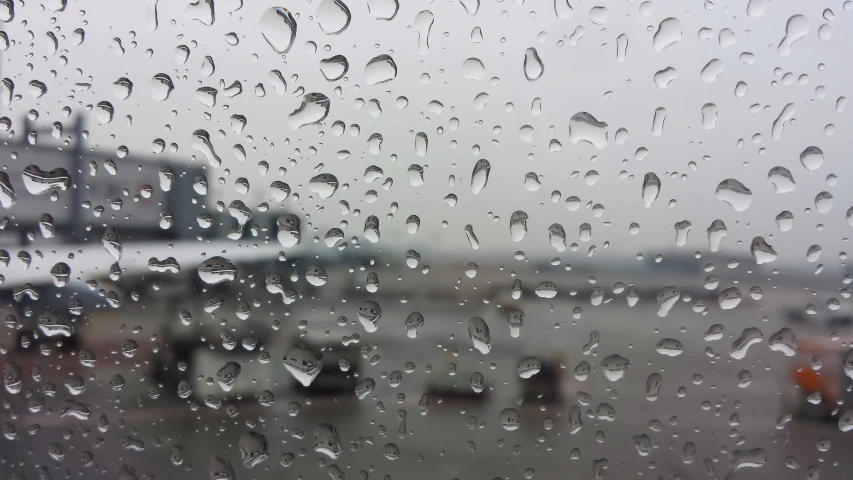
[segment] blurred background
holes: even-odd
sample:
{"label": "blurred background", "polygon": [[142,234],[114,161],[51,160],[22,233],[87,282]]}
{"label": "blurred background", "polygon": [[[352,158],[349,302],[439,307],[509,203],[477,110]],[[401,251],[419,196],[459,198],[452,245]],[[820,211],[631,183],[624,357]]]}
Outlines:
{"label": "blurred background", "polygon": [[[561,475],[582,478],[849,478],[853,444],[842,428],[853,382],[844,372],[853,336],[846,248],[852,199],[846,162],[852,147],[844,96],[853,76],[844,56],[851,34],[848,2],[771,2],[581,1],[532,2],[347,2],[347,25],[340,35],[327,35],[344,10],[333,0],[287,5],[299,26],[291,51],[278,56],[258,19],[273,5],[227,0],[187,2],[0,2],[4,37],[1,159],[16,200],[0,213],[0,307],[4,377],[0,463],[1,478],[276,478],[283,477],[528,478]],[[282,359],[298,344],[323,361],[308,387],[295,380]],[[587,111],[606,124],[605,149],[571,136],[572,117]],[[319,91],[332,105],[327,116],[298,129],[288,122]],[[222,256],[237,266],[233,280],[210,285],[198,274],[201,263]],[[394,57],[396,78],[370,86],[364,66],[380,53]],[[736,210],[715,191],[729,177],[750,188],[750,207]],[[279,242],[277,220],[292,213],[301,221],[301,241],[293,247]],[[468,332],[471,317],[482,317],[491,331],[488,355],[474,348]],[[336,427],[341,454],[335,459],[314,448],[324,423]],[[348,57],[349,74],[330,82],[317,63],[337,53]],[[679,20],[679,41],[659,52],[652,37],[672,17]],[[525,50],[535,45],[545,70],[535,83],[525,76]],[[622,379],[608,380],[601,362],[614,354],[630,361]],[[369,301],[382,307],[376,331],[366,332],[357,314]],[[483,157],[491,163],[488,183],[478,195],[472,191],[473,166]],[[789,168],[796,187],[783,194],[767,173],[774,165]],[[660,177],[660,195],[645,207],[643,180],[649,171]],[[756,236],[772,245],[773,262],[759,264],[752,247]],[[526,212],[525,238],[515,241],[509,219],[518,211]],[[821,166],[809,169],[799,155],[813,145],[822,149]],[[241,371],[230,390],[217,382],[228,361]],[[310,181],[321,172],[336,176],[333,196]],[[797,111],[777,136],[772,125],[789,102]],[[712,252],[707,229],[721,219],[726,235]],[[667,286],[681,293],[665,317],[658,314]],[[726,66],[713,82],[699,72],[715,57]],[[802,30],[798,14],[809,24],[787,56],[777,46]],[[112,227],[120,233],[121,260],[105,248]],[[664,90],[652,77],[668,66],[679,72]],[[415,337],[407,335],[406,319],[415,311],[425,318]],[[379,219],[380,240],[373,243],[364,219]],[[553,223],[565,228],[564,248],[554,248]],[[162,98],[159,73],[168,74],[174,91]],[[509,320],[521,310],[524,327],[513,337]],[[217,88],[218,102],[198,97],[201,87]],[[676,357],[661,352],[664,339],[677,340]],[[653,114],[664,106],[668,118],[656,132]],[[537,374],[523,379],[519,365],[539,364]],[[376,388],[359,400],[355,392],[371,378]],[[506,409],[515,409],[519,427],[508,430]],[[39,167],[38,181],[24,181],[29,164]],[[751,334],[756,341],[741,357],[737,347]],[[688,220],[690,232],[681,242],[676,223]],[[241,232],[234,228],[247,209],[252,215]],[[287,295],[268,288],[277,274]],[[465,229],[469,224],[479,240],[475,250]],[[65,175],[71,188],[61,189],[55,178]],[[711,103],[717,124],[704,121]],[[571,429],[576,410],[584,426]],[[426,31],[424,10],[435,17]],[[464,62],[479,59],[484,72]],[[210,148],[195,133],[209,133]]]}

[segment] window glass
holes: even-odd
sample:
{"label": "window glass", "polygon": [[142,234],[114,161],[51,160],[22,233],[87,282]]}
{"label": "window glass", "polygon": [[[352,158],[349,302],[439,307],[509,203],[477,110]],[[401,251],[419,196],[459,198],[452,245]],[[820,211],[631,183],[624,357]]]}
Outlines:
{"label": "window glass", "polygon": [[0,477],[15,479],[79,478],[244,480],[282,478],[380,479],[659,478],[847,478],[853,470],[853,361],[848,242],[853,222],[849,130],[851,0],[812,2],[788,0],[290,0],[279,4],[254,0],[0,0],[0,318],[0,361],[4,371],[0,415]]}

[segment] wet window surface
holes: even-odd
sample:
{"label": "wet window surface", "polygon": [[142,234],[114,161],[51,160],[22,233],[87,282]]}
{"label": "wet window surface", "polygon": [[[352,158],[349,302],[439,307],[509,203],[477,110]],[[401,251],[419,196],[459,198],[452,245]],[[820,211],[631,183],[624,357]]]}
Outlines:
{"label": "wet window surface", "polygon": [[853,310],[847,254],[853,223],[849,45],[853,44],[853,1],[766,0],[295,0],[278,4],[252,0],[0,0],[0,318],[0,361],[3,367],[0,419],[0,477],[12,479],[440,479],[844,479],[853,476]]}

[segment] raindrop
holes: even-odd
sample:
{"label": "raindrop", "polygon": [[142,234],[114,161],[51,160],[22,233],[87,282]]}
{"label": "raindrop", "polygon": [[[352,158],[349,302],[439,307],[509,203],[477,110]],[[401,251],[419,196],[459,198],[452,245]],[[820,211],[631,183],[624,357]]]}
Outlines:
{"label": "raindrop", "polygon": [[399,0],[368,0],[367,4],[370,16],[377,20],[391,21],[396,16],[399,9]]}
{"label": "raindrop", "polygon": [[163,101],[167,100],[174,89],[173,83],[170,77],[164,73],[160,73],[153,76],[150,85],[153,98],[158,101]]}
{"label": "raindrop", "polygon": [[[426,55],[429,50],[429,37],[431,28],[434,22],[434,15],[429,10],[423,10],[416,15],[413,25],[418,34],[418,53],[421,55]],[[396,3],[398,0],[392,0]]]}
{"label": "raindrop", "polygon": [[654,34],[652,46],[654,51],[660,52],[681,40],[682,34],[682,27],[681,23],[677,18],[670,17],[661,21],[657,29]]}
{"label": "raindrop", "polygon": [[207,26],[211,26],[215,21],[215,15],[214,0],[198,0],[195,2],[187,5],[186,10],[188,17],[193,20],[196,20]]}
{"label": "raindrop", "polygon": [[309,125],[318,125],[328,116],[330,108],[330,102],[328,97],[321,93],[311,93],[303,95],[301,105],[288,116],[288,124],[294,131]]}
{"label": "raindrop", "polygon": [[715,196],[720,200],[729,205],[736,211],[744,211],[752,204],[752,192],[736,179],[729,178],[721,182],[716,189]]}
{"label": "raindrop", "polygon": [[287,54],[294,42],[297,31],[297,23],[290,11],[282,7],[271,7],[264,11],[259,22],[259,29],[264,38],[276,53],[283,54]]}
{"label": "raindrop", "polygon": [[322,0],[318,6],[316,12],[316,19],[322,31],[328,35],[336,35],[342,33],[349,26],[351,19],[351,12],[342,0]]}
{"label": "raindrop", "polygon": [[814,171],[818,169],[823,165],[824,159],[824,155],[821,149],[815,146],[809,146],[801,152],[800,157],[801,164],[809,171]]}
{"label": "raindrop", "polygon": [[525,78],[532,82],[538,80],[543,75],[545,67],[535,48],[526,48],[523,66]]}
{"label": "raindrop", "polygon": [[326,80],[332,82],[339,80],[345,76],[348,70],[349,66],[348,60],[342,55],[337,55],[320,60],[320,70]]}
{"label": "raindrop", "polygon": [[809,31],[809,23],[807,18],[802,15],[795,15],[790,17],[787,21],[785,29],[785,35],[778,45],[777,50],[780,56],[787,56],[791,53],[793,44],[807,35]]}
{"label": "raindrop", "polygon": [[285,367],[299,383],[306,387],[310,385],[320,372],[322,367],[322,355],[316,353],[308,347],[303,345],[293,345],[283,357],[283,362]]}
{"label": "raindrop", "polygon": [[397,67],[392,57],[386,54],[381,54],[371,59],[366,65],[364,71],[364,77],[366,82],[371,85],[375,85],[389,82],[395,79],[397,74]]}
{"label": "raindrop", "polygon": [[[796,110],[793,103],[788,103],[782,110],[772,125],[771,132],[772,138],[775,140],[780,140],[785,124],[791,120]],[[742,82],[739,82],[735,92],[740,98],[746,93],[746,84]],[[742,93],[738,94],[738,90],[742,84],[743,86]]]}
{"label": "raindrop", "polygon": [[481,353],[484,354],[488,354],[491,349],[491,338],[489,328],[484,319],[480,317],[471,317],[468,322],[468,331],[473,347]]}
{"label": "raindrop", "polygon": [[569,138],[571,142],[576,144],[580,142],[589,143],[598,149],[602,149],[607,146],[608,138],[608,124],[603,122],[599,122],[595,117],[586,112],[579,112],[572,116],[569,123]]}

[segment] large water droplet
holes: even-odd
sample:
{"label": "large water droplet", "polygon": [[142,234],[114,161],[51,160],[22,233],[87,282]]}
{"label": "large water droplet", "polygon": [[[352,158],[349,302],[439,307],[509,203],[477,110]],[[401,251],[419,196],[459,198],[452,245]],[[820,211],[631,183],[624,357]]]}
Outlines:
{"label": "large water droplet", "polygon": [[820,168],[824,161],[824,155],[821,149],[815,146],[809,146],[801,152],[800,157],[801,164],[809,171],[814,171]]}
{"label": "large water droplet", "polygon": [[205,260],[199,264],[197,271],[200,279],[208,284],[215,284],[227,281],[232,281],[236,278],[237,270],[236,264],[225,258],[220,256],[216,256]]}
{"label": "large water droplet", "polygon": [[763,339],[763,333],[758,329],[754,327],[750,327],[743,330],[741,336],[732,343],[730,354],[731,357],[738,360],[743,359],[746,355],[749,349],[753,344],[761,342]]}
{"label": "large water droplet", "polygon": [[715,194],[718,199],[730,205],[736,211],[744,211],[751,205],[752,199],[752,192],[738,180],[730,178],[723,181],[717,186]]}
{"label": "large water droplet", "polygon": [[563,226],[558,223],[553,223],[549,228],[549,237],[550,243],[553,248],[559,252],[564,252],[566,249],[566,234]]}
{"label": "large water droplet", "polygon": [[392,57],[386,54],[381,54],[371,59],[366,65],[364,71],[364,77],[366,82],[371,85],[375,85],[389,82],[395,79],[397,74],[397,67]]}
{"label": "large water droplet", "polygon": [[684,345],[677,339],[666,338],[659,341],[656,345],[656,350],[659,354],[673,357],[681,355],[684,349]]}
{"label": "large water droplet", "polygon": [[279,242],[283,247],[288,248],[298,245],[301,241],[301,223],[299,218],[293,214],[285,214],[277,218],[277,238]]}
{"label": "large water droplet", "polygon": [[475,195],[481,192],[489,182],[489,173],[492,167],[488,160],[482,158],[474,165],[474,169],[471,173],[471,192],[475,194]]}
{"label": "large water droplet", "polygon": [[776,193],[787,193],[796,190],[796,184],[790,171],[784,167],[776,166],[769,171],[767,177],[770,182],[774,185]]}
{"label": "large water droplet", "polygon": [[655,109],[653,118],[652,133],[653,135],[658,136],[662,135],[667,115],[667,108],[659,107]]}
{"label": "large water droplet", "polygon": [[483,354],[488,354],[491,349],[491,338],[489,328],[484,319],[480,317],[470,317],[468,324],[468,332],[474,348]]}
{"label": "large water droplet", "polygon": [[221,166],[221,158],[216,153],[211,143],[209,134],[206,130],[200,129],[193,132],[193,148],[203,154],[211,166],[215,168]]}
{"label": "large water droplet", "polygon": [[[774,121],[772,125],[771,132],[772,138],[775,140],[780,140],[785,124],[790,121],[795,113],[796,109],[793,103],[788,103],[782,110],[779,115]],[[742,94],[738,95],[738,91],[736,88],[736,95],[741,96],[746,93],[745,88]],[[742,85],[747,85],[739,81],[738,88]]]}
{"label": "large water droplet", "polygon": [[787,56],[791,53],[793,44],[807,35],[810,29],[808,19],[802,15],[793,15],[787,21],[785,29],[785,35],[780,42],[777,48],[777,51],[780,56]]}
{"label": "large water droplet", "polygon": [[654,202],[659,196],[661,186],[661,182],[658,176],[653,172],[649,172],[644,177],[641,194],[644,206],[647,208],[651,207]]}
{"label": "large water droplet", "polygon": [[468,58],[463,62],[462,67],[462,72],[466,79],[475,80],[479,80],[483,78],[485,74],[485,68],[481,60],[474,58]]}
{"label": "large water droplet", "polygon": [[262,463],[268,459],[268,442],[266,437],[258,432],[250,431],[241,435],[238,442],[238,446],[241,456],[241,462],[247,468],[252,468]]}
{"label": "large water droplet", "polygon": [[158,101],[163,101],[167,100],[174,89],[174,85],[170,77],[164,73],[160,73],[153,76],[150,85],[153,98]]}
{"label": "large water droplet", "polygon": [[610,381],[617,381],[622,378],[629,367],[630,363],[628,359],[617,354],[606,357],[601,361],[600,366],[606,378]]}
{"label": "large water droplet", "polygon": [[704,129],[712,129],[716,126],[717,118],[717,106],[712,103],[706,103],[701,110],[702,122]]}
{"label": "large water droplet", "polygon": [[25,188],[31,195],[40,195],[60,190],[64,191],[71,187],[72,182],[70,175],[66,169],[59,168],[49,171],[45,171],[35,165],[30,165],[25,167],[22,173],[22,177]]}
{"label": "large water droplet", "polygon": [[572,116],[569,123],[569,138],[572,143],[577,143],[581,142],[590,143],[598,149],[602,149],[607,146],[608,138],[608,124],[604,122],[599,122],[592,114],[585,112],[579,112]]}
{"label": "large water droplet", "polygon": [[321,423],[314,428],[313,437],[313,451],[324,454],[333,459],[337,459],[341,453],[340,439],[336,426],[326,423]]}
{"label": "large water droplet", "polygon": [[5,209],[8,209],[15,205],[17,201],[17,195],[15,190],[7,173],[5,172],[0,172],[0,206]]}
{"label": "large water droplet", "polygon": [[351,12],[342,0],[322,0],[318,6],[315,17],[322,31],[328,35],[336,35],[341,33],[349,26],[351,19]]}
{"label": "large water droplet", "polygon": [[766,9],[769,4],[771,0],[749,0],[746,9],[747,14],[751,20],[759,17],[765,13]]}
{"label": "large water droplet", "polygon": [[523,211],[519,210],[514,212],[511,216],[510,221],[510,234],[513,242],[520,242],[525,236],[528,230],[527,225],[528,215]]}
{"label": "large water droplet", "polygon": [[367,3],[369,14],[373,19],[388,21],[394,19],[399,9],[399,0],[367,0]]}
{"label": "large water droplet", "polygon": [[460,3],[464,8],[467,14],[472,16],[477,14],[480,7],[480,0],[459,0]]}
{"label": "large water droplet", "polygon": [[305,345],[293,345],[286,353],[283,358],[283,363],[286,368],[296,380],[306,387],[310,386],[322,369],[322,355],[315,352]]}
{"label": "large water droplet", "polygon": [[8,23],[14,20],[15,14],[15,9],[14,0],[0,0],[0,22]]}
{"label": "large water droplet", "polygon": [[328,116],[330,108],[330,102],[328,97],[321,93],[310,93],[303,96],[301,105],[289,115],[288,124],[292,129],[296,130],[308,125],[319,124]]}
{"label": "large water droplet", "polygon": [[357,314],[360,322],[366,331],[369,333],[375,332],[378,328],[378,322],[381,318],[382,314],[382,310],[379,304],[373,301],[365,301],[357,308]]}
{"label": "large water droplet", "polygon": [[712,252],[718,251],[721,240],[727,235],[727,228],[723,221],[718,219],[713,221],[711,225],[707,228],[707,232],[709,243],[709,247]]}
{"label": "large water droplet", "polygon": [[215,11],[214,0],[198,0],[187,5],[186,10],[188,17],[193,20],[196,20],[207,26],[213,25],[215,21]]}
{"label": "large water droplet", "polygon": [[720,60],[715,58],[711,60],[704,66],[700,72],[700,77],[702,81],[710,83],[715,81],[722,72],[724,68],[724,63]]}
{"label": "large water droplet", "polygon": [[423,10],[417,14],[414,20],[413,25],[418,35],[418,52],[421,56],[427,54],[429,50],[429,37],[432,26],[434,22],[434,15],[429,10]]}
{"label": "large water droplet", "polygon": [[788,357],[796,355],[797,351],[797,345],[796,338],[793,331],[789,328],[785,327],[771,335],[768,340],[768,347],[773,351],[779,351]]}
{"label": "large water droplet", "polygon": [[348,60],[342,55],[336,55],[320,61],[320,70],[326,80],[332,82],[339,80],[347,73],[349,66]]}
{"label": "large water droplet", "polygon": [[543,74],[545,69],[544,65],[535,48],[526,48],[525,53],[523,67],[525,77],[527,80],[532,82],[538,80]]}
{"label": "large water droplet", "polygon": [[682,27],[681,23],[677,18],[670,17],[661,21],[653,37],[652,47],[654,51],[659,52],[680,41],[682,36]]}
{"label": "large water droplet", "polygon": [[661,289],[656,296],[658,306],[657,315],[660,317],[666,317],[670,310],[681,297],[681,293],[679,289],[673,286],[669,286]]}
{"label": "large water droplet", "polygon": [[273,50],[280,54],[286,54],[292,46],[296,36],[297,30],[297,23],[290,11],[282,7],[271,7],[264,11],[259,22],[259,29],[264,38]]}
{"label": "large water droplet", "polygon": [[568,0],[554,0],[554,7],[555,13],[558,19],[563,21],[571,19],[573,15],[573,9]]}

